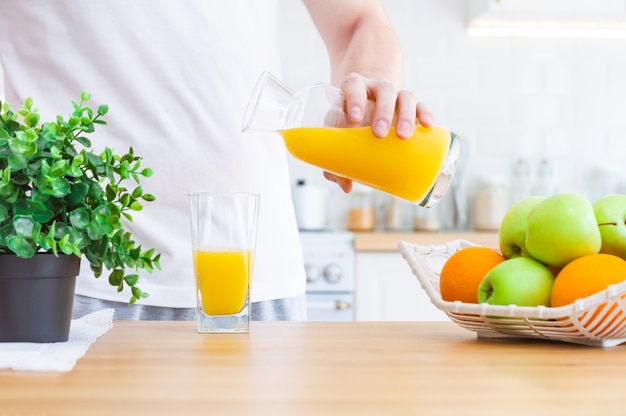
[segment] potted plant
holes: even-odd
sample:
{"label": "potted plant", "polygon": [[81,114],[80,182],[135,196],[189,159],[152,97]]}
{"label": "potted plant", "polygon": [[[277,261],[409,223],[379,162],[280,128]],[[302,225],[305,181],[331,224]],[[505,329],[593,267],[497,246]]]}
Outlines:
{"label": "potted plant", "polygon": [[1,103],[0,114],[0,341],[26,341],[41,342],[64,341],[68,338],[73,296],[81,258],[87,259],[96,278],[108,269],[108,282],[120,292],[127,285],[131,290],[130,304],[148,296],[137,285],[139,268],[150,272],[159,267],[160,255],[153,249],[143,249],[126,229],[124,221],[132,221],[131,213],[142,210],[142,202],[154,201],[154,196],[143,191],[140,178],[152,176],[151,168],[141,168],[141,159],[131,147],[126,154],[119,155],[107,147],[96,153],[88,136],[95,131],[96,125],[105,125],[104,117],[108,110],[108,105],[101,105],[95,110],[86,105],[91,95],[83,90],[79,102],[72,101],[73,111],[68,117],[57,116],[55,120],[41,123],[39,112],[29,97],[18,111],[14,111],[9,103]]}

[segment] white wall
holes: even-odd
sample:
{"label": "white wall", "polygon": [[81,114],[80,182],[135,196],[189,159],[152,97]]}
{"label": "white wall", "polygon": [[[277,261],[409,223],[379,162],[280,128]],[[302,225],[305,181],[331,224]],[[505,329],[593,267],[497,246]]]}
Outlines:
{"label": "white wall", "polygon": [[[458,133],[463,140],[466,165],[460,178],[470,202],[480,177],[498,175],[509,179],[514,161],[520,157],[525,158],[535,171],[540,158],[547,158],[556,166],[558,190],[584,193],[593,198],[599,192],[589,188],[589,179],[597,168],[615,168],[626,174],[622,160],[626,154],[626,40],[470,38],[465,33],[466,0],[382,0],[399,35],[405,55],[405,88],[413,91],[433,110],[437,123]],[[329,78],[328,61],[324,47],[301,2],[290,0],[282,0],[281,25],[285,83],[296,89],[315,82],[327,82]],[[291,159],[293,177],[305,177],[309,182],[324,183],[320,171]],[[336,210],[331,221],[331,228],[342,228],[346,198],[331,185]]]}

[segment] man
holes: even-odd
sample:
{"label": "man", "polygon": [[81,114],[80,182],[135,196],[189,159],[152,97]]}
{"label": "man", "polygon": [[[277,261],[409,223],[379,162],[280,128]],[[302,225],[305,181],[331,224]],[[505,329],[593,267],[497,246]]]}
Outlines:
{"label": "man", "polygon": [[[247,101],[258,75],[265,69],[280,77],[276,23],[276,1],[261,0],[205,1],[131,0],[59,0],[43,2],[1,0],[3,12],[0,16],[0,64],[5,72],[4,89],[7,101],[19,106],[27,96],[34,97],[43,119],[71,111],[67,104],[84,89],[90,91],[96,104],[107,103],[110,108],[107,126],[96,131],[93,148],[135,149],[144,159],[142,164],[154,169],[154,176],[144,182],[144,189],[155,195],[158,201],[146,205],[129,226],[138,243],[160,251],[162,270],[142,277],[138,285],[151,296],[135,305],[127,305],[128,292],[117,293],[105,279],[94,279],[85,260],[77,284],[74,313],[76,317],[108,306],[116,308],[116,319],[195,319],[195,298],[186,196],[193,191],[244,191],[262,194],[254,278],[251,293],[253,319],[305,319],[305,280],[296,224],[292,206],[284,144],[273,134],[242,134],[239,130]],[[342,88],[346,97],[346,112],[355,123],[362,119],[367,98],[376,102],[371,128],[378,137],[384,136],[395,121],[400,138],[410,137],[417,117],[424,126],[432,123],[432,116],[409,91],[401,91],[401,53],[398,40],[378,0],[307,0],[303,1],[325,43],[330,56],[332,83]],[[325,173],[349,193],[351,182]]]}

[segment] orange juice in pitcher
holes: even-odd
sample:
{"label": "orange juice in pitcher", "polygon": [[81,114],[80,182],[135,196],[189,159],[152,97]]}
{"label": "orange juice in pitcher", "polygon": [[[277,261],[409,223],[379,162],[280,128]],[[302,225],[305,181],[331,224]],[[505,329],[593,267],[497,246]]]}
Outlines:
{"label": "orange juice in pitcher", "polygon": [[288,150],[294,157],[335,174],[358,182],[410,201],[417,202],[432,189],[443,167],[450,145],[450,135],[446,130],[439,128],[426,128],[419,126],[410,139],[400,139],[395,134],[394,128],[386,138],[376,138],[369,127],[349,128],[294,128],[280,131]]}
{"label": "orange juice in pitcher", "polygon": [[[265,72],[258,81],[245,114],[242,130],[279,131],[289,152],[296,158],[339,176],[352,180],[425,207],[432,207],[443,197],[453,178],[460,149],[460,141],[457,135],[441,127],[426,128],[418,125],[410,138],[402,139],[397,136],[393,127],[385,138],[375,137],[370,126],[350,127],[343,109],[344,105],[343,95],[340,89],[326,84],[315,84],[295,93],[270,74]],[[370,117],[366,111],[365,122],[369,122]]]}

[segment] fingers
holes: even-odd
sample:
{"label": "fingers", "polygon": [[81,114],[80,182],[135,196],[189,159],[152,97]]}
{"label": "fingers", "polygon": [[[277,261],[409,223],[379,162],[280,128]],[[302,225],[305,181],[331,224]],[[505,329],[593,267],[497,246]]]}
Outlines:
{"label": "fingers", "polygon": [[346,193],[350,193],[352,189],[352,181],[348,179],[338,176],[326,171],[324,171],[323,174],[326,179],[332,182],[337,183],[342,190]]}
{"label": "fingers", "polygon": [[[349,119],[355,125],[361,124],[365,121],[370,123],[375,136],[383,138],[388,134],[393,122],[397,99],[398,95],[395,86],[389,81],[379,79],[375,80],[366,78],[356,73],[351,73],[344,81],[341,86],[343,92],[345,97],[346,107],[345,109]],[[368,108],[368,100],[376,103],[373,112]]]}
{"label": "fingers", "polygon": [[386,136],[388,134],[393,122],[395,113],[398,96],[396,89],[390,82],[382,81],[375,81],[369,85],[372,92],[372,98],[375,102],[375,109],[372,118],[371,124],[374,135],[381,138]]}
{"label": "fingers", "polygon": [[413,93],[406,91],[399,91],[398,93],[396,109],[397,115],[396,135],[401,138],[406,139],[412,136],[416,123],[416,111],[417,101]]}
{"label": "fingers", "polygon": [[365,78],[352,72],[344,81],[341,86],[343,92],[345,97],[345,112],[347,115],[350,122],[354,125],[361,125],[365,118],[368,102],[368,89]]}
{"label": "fingers", "polygon": [[416,115],[421,125],[425,127],[433,127],[434,120],[434,116],[426,106],[419,102],[416,106]]}
{"label": "fingers", "polygon": [[[369,119],[374,136],[381,138],[386,136],[395,122],[397,136],[404,139],[411,137],[417,122],[426,127],[433,127],[434,116],[423,103],[418,103],[416,97],[412,92],[404,90],[398,91],[392,82],[382,79],[369,79],[353,72],[344,81],[341,86],[345,99],[345,111],[349,121],[353,126],[366,125]],[[375,103],[373,110],[368,107],[368,100]]]}

